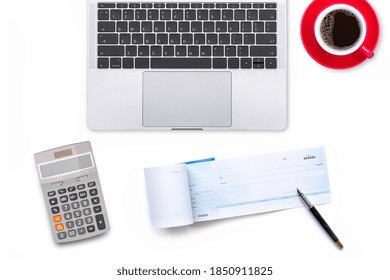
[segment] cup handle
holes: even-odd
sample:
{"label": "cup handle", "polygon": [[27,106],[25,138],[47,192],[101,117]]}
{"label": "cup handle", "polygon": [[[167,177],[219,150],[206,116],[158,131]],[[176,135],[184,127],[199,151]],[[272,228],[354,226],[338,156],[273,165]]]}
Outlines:
{"label": "cup handle", "polygon": [[365,56],[370,59],[371,58],[374,56],[374,52],[370,50],[364,46],[362,45],[360,48],[360,49]]}

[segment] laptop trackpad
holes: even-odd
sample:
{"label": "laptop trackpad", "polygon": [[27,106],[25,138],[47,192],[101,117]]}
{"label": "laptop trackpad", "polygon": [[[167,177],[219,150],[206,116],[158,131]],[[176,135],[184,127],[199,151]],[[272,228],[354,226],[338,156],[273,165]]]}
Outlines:
{"label": "laptop trackpad", "polygon": [[231,126],[232,103],[231,72],[143,72],[143,126],[150,127],[194,128],[209,127],[222,127]]}

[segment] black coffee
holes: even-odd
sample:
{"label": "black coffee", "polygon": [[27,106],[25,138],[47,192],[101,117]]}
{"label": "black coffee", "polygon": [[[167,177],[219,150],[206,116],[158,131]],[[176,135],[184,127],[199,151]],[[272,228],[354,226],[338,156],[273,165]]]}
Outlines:
{"label": "black coffee", "polygon": [[336,50],[346,50],[353,47],[354,43],[359,39],[360,33],[360,29],[359,22],[355,15],[348,11],[340,9],[333,11],[326,15],[321,24],[320,28],[321,32],[321,36],[325,43],[330,47]]}

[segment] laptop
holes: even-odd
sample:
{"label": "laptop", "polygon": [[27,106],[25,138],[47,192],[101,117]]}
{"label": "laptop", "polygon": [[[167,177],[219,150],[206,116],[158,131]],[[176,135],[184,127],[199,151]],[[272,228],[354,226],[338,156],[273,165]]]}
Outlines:
{"label": "laptop", "polygon": [[212,1],[106,1],[88,0],[88,80],[87,115],[88,127],[93,130],[283,130],[287,124],[286,0],[260,1],[238,1],[224,2],[216,0]]}

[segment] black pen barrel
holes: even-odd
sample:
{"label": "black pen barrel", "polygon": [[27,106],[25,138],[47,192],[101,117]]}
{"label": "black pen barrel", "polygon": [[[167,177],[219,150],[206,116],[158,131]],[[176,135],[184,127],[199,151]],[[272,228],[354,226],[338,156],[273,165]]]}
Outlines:
{"label": "black pen barrel", "polygon": [[334,242],[338,242],[339,240],[338,238],[327,223],[320,214],[314,206],[309,209],[324,229],[330,236]]}

